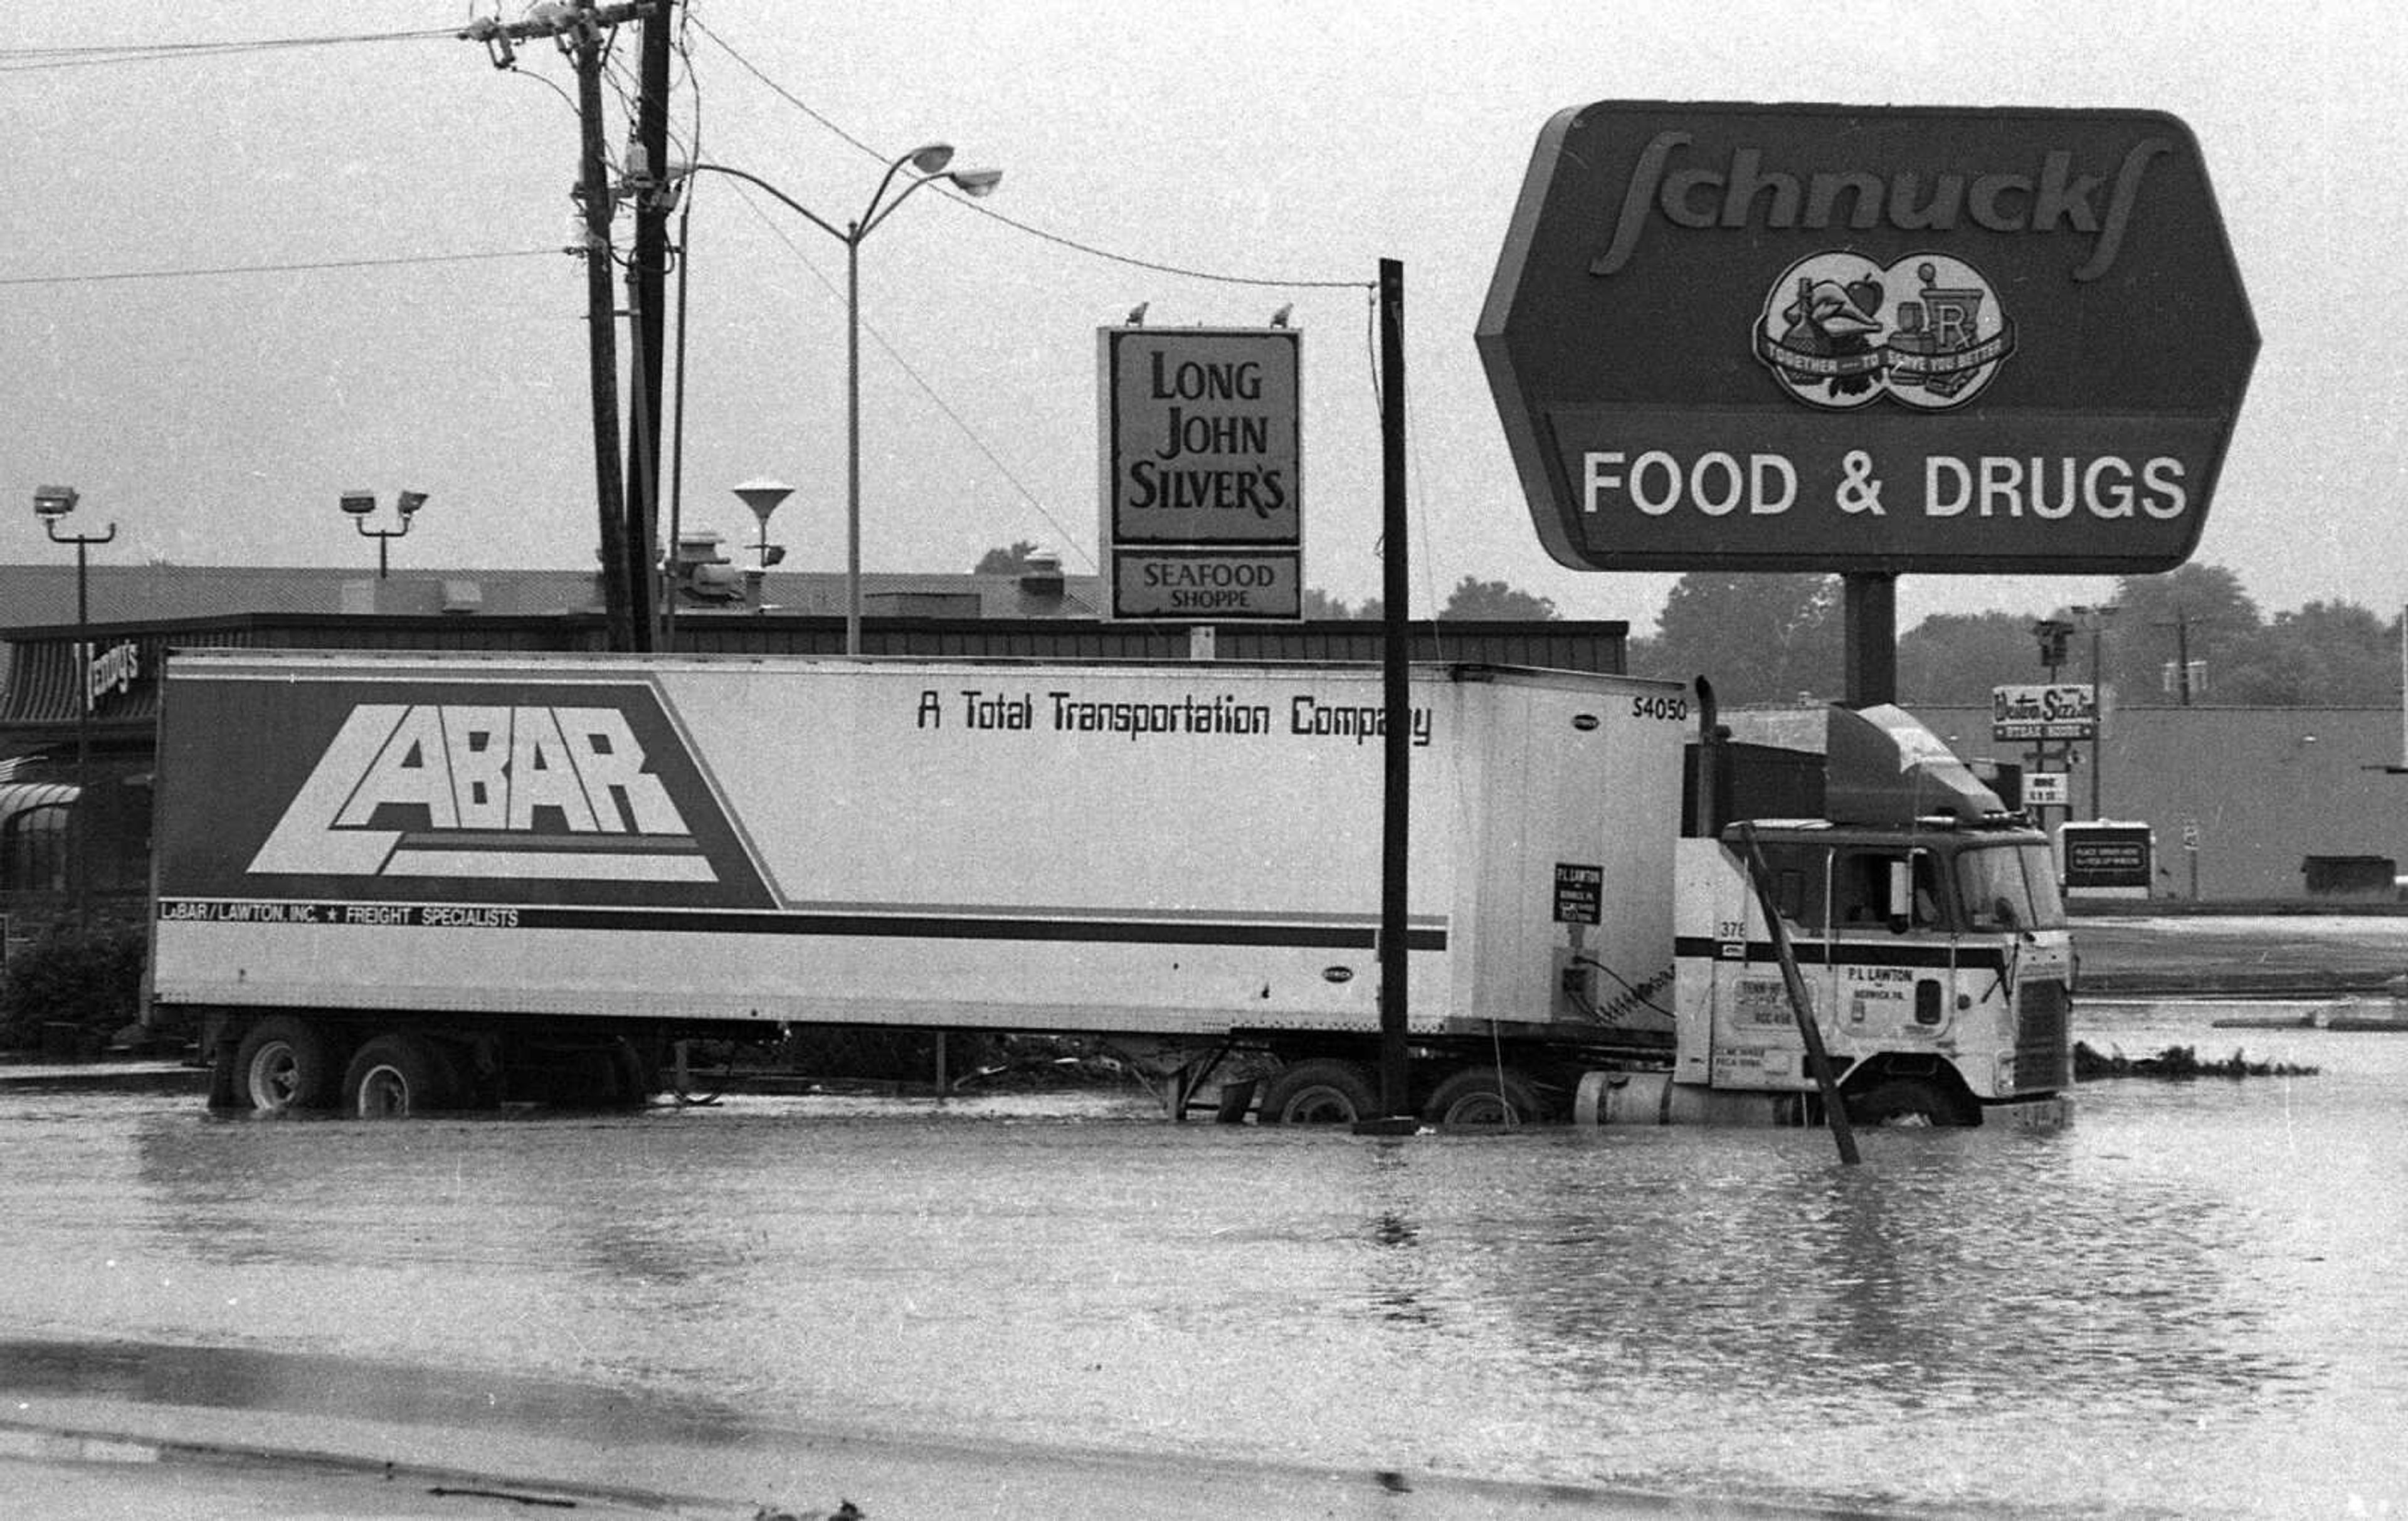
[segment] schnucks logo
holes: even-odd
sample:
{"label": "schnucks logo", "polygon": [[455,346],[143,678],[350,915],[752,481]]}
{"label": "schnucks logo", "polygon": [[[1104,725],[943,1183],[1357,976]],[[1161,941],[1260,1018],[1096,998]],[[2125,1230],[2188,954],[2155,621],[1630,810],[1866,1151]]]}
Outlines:
{"label": "schnucks logo", "polygon": [[1683,229],[1749,227],[1822,231],[1842,227],[1944,233],[1967,226],[1991,233],[2065,237],[2085,256],[2071,274],[2077,283],[2099,280],[2116,263],[2132,222],[2143,179],[2155,160],[2176,151],[2172,138],[2152,136],[2131,144],[2111,174],[2101,165],[2080,165],[2072,151],[2057,147],[2042,153],[2035,175],[2027,164],[1971,174],[1957,170],[1893,169],[1870,163],[1800,170],[1768,169],[1763,147],[1737,146],[1721,164],[1691,162],[1692,133],[1658,131],[1640,155],[1624,192],[1612,240],[1589,266],[1592,275],[1612,276],[1631,262],[1650,212]]}
{"label": "schnucks logo", "polygon": [[1818,408],[1846,410],[1885,395],[1911,408],[1932,411],[1959,406],[1978,395],[2014,348],[2014,332],[1990,285],[1968,263],[1935,251],[1908,255],[1885,267],[1856,253],[1838,251],[1817,254],[1795,263],[1771,285],[1757,322],[1755,351],[1794,397]]}
{"label": "schnucks logo", "polygon": [[187,688],[169,715],[186,773],[243,782],[244,803],[216,822],[220,831],[250,816],[255,830],[229,859],[207,848],[189,854],[201,875],[162,884],[185,893],[256,892],[270,882],[282,892],[356,894],[380,881],[371,897],[470,897],[499,901],[656,902],[711,907],[766,903],[767,889],[739,837],[650,685],[391,682],[228,682]]}

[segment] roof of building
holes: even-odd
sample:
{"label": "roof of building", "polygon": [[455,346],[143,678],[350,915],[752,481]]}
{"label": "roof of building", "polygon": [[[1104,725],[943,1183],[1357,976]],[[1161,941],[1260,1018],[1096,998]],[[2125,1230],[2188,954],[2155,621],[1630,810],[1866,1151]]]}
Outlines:
{"label": "roof of building", "polygon": [[[592,570],[480,568],[398,570],[382,581],[355,568],[93,564],[88,567],[87,602],[89,621],[180,620],[243,614],[439,613],[520,615],[601,610],[599,575]],[[1000,575],[865,572],[862,578],[863,610],[872,616],[908,615],[999,618],[1099,617],[1105,593],[1097,576],[1053,574]],[[0,630],[63,625],[77,621],[77,571],[71,563],[0,565]],[[839,572],[771,570],[764,581],[760,599],[775,611],[840,616],[845,610],[845,580]],[[715,596],[687,595],[680,610],[703,613],[716,607],[750,611],[754,605],[741,576]]]}

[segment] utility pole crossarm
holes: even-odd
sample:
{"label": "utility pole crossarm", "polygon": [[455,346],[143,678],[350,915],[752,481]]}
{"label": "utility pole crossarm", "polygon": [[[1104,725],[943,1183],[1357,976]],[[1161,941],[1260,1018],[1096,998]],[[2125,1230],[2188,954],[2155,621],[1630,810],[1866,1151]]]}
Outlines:
{"label": "utility pole crossarm", "polygon": [[523,40],[562,36],[580,30],[586,25],[615,25],[645,18],[658,9],[652,0],[630,0],[626,3],[583,9],[565,4],[538,6],[525,22],[505,23],[494,18],[477,17],[456,35],[458,39],[489,42],[498,39]]}

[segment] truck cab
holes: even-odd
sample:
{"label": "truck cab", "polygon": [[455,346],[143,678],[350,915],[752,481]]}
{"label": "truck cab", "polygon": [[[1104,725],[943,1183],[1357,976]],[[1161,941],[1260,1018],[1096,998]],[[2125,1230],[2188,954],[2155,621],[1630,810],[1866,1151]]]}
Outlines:
{"label": "truck cab", "polygon": [[1772,904],[1852,1117],[1865,1124],[2061,1124],[2070,1072],[2071,940],[2047,838],[2004,806],[1935,739],[1898,710],[1832,710],[1825,817],[1744,820],[1682,842],[1676,983],[1677,1082],[1724,1092],[1793,1096],[1801,1112],[1816,1086],[1763,905]]}

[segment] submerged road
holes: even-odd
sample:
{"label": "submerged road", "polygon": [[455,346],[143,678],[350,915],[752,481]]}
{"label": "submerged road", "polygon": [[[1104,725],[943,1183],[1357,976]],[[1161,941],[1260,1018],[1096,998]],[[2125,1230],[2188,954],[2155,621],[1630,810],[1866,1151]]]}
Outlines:
{"label": "submerged road", "polygon": [[[1082,1095],[940,1105],[834,1098],[732,1100],[718,1111],[376,1125],[209,1119],[195,1084],[162,1093],[1,1082],[0,1514],[234,1517],[587,1514],[824,1515],[850,1498],[873,1517],[1796,1514],[2119,1516],[2408,1513],[2408,1470],[2389,1421],[2408,1394],[2408,1286],[2390,1260],[2408,1231],[2407,1037],[2213,1028],[2229,1005],[2121,998],[2090,988],[2075,1033],[2135,1055],[2179,1042],[2320,1068],[2314,1079],[2085,1084],[2064,1134],[1875,1132],[1856,1170],[1809,1132],[1619,1130],[1393,1140],[1160,1124],[1135,1097]],[[2121,936],[2144,936],[2158,976],[2387,975],[2408,965],[2401,920],[2294,916],[2240,925],[2192,918],[2172,931],[2086,919],[2086,971],[2114,969]]]}

